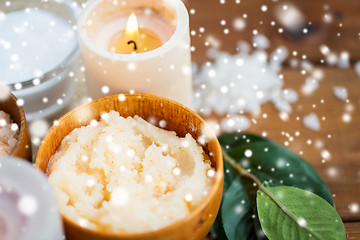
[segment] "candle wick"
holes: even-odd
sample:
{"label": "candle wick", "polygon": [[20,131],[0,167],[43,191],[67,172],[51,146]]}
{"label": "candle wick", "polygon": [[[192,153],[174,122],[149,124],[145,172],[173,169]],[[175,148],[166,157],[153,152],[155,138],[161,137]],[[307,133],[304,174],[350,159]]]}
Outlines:
{"label": "candle wick", "polygon": [[134,45],[134,50],[137,50],[137,46],[135,42],[136,41],[131,40],[126,43],[129,44],[133,43]]}

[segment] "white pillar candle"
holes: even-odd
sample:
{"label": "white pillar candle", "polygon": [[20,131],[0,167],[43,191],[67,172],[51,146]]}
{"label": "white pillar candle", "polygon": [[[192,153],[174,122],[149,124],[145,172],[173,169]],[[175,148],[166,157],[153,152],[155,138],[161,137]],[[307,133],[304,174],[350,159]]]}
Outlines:
{"label": "white pillar candle", "polygon": [[[86,69],[86,80],[90,96],[94,98],[106,95],[132,91],[150,93],[155,94],[169,98],[191,107],[192,103],[192,86],[189,23],[188,13],[181,0],[159,0],[155,1],[145,0],[94,0],[89,2],[78,20],[78,28],[80,45],[83,59]],[[140,29],[150,30],[160,38],[162,45],[156,49],[139,53],[127,54],[114,53],[108,50],[115,35],[124,34],[127,21],[133,11],[136,16]]]}
{"label": "white pillar candle", "polygon": [[45,176],[29,163],[20,159],[9,157],[0,157],[0,240],[11,240],[15,239],[20,240],[63,240],[63,234],[61,218],[56,208],[55,198]]}

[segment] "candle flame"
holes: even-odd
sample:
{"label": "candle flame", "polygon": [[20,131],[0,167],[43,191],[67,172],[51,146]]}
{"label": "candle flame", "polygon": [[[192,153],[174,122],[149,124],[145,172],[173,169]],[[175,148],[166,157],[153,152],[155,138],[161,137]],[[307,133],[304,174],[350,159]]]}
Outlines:
{"label": "candle flame", "polygon": [[138,32],[138,21],[137,23],[136,15],[133,13],[132,12],[128,20],[126,27],[126,33],[129,34],[133,34]]}

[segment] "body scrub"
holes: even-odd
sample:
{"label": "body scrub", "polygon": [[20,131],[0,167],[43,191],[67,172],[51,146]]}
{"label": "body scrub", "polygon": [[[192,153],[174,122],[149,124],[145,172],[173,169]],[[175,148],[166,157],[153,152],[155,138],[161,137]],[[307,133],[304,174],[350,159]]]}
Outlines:
{"label": "body scrub", "polygon": [[19,128],[17,124],[13,122],[9,114],[5,113],[5,112],[0,110],[0,155],[5,155],[10,154],[12,150],[15,146],[16,145],[19,132]]}
{"label": "body scrub", "polygon": [[49,180],[55,191],[60,210],[64,216],[84,227],[116,233],[139,233],[158,229],[164,227],[184,218],[192,209],[203,201],[210,190],[213,182],[214,170],[210,165],[210,159],[189,133],[183,138],[177,137],[175,132],[171,132],[155,127],[139,117],[122,118],[115,110],[106,114],[103,114],[100,121],[93,121],[87,126],[73,130],[62,142],[58,150],[50,161],[50,166],[48,170]]}

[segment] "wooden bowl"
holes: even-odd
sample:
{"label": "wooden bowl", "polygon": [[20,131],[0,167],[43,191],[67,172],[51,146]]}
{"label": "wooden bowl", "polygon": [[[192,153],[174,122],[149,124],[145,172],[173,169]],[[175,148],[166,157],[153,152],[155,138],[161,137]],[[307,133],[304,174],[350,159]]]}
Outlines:
{"label": "wooden bowl", "polygon": [[[19,127],[19,133],[17,142],[14,148],[10,154],[12,156],[17,157],[28,160],[30,162],[32,162],[32,155],[31,142],[27,123],[25,115],[22,107],[17,105],[17,98],[10,92],[7,93],[8,97],[4,99],[0,98],[0,109],[10,115],[13,120]],[[0,90],[2,95],[7,90]]]}
{"label": "wooden bowl", "polygon": [[202,147],[210,157],[212,164],[217,173],[211,191],[201,204],[191,211],[187,217],[159,230],[149,232],[133,234],[116,234],[91,230],[82,227],[63,216],[66,235],[68,240],[109,240],[132,239],[146,239],[150,240],[161,239],[187,239],[204,239],[210,229],[217,214],[220,205],[223,187],[223,165],[221,148],[217,139],[201,117],[191,110],[180,104],[162,97],[148,94],[125,94],[125,100],[120,101],[118,95],[109,96],[95,100],[93,102],[81,106],[68,113],[61,118],[56,126],[52,126],[39,149],[36,158],[36,167],[45,173],[47,172],[49,161],[59,146],[63,138],[69,134],[73,129],[89,124],[92,119],[99,120],[102,114],[111,110],[118,111],[122,117],[134,116],[137,115],[145,119],[151,118],[166,121],[166,125],[165,129],[175,131],[179,136],[183,137],[189,132],[195,140],[205,136],[206,142]]}

